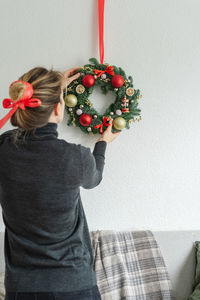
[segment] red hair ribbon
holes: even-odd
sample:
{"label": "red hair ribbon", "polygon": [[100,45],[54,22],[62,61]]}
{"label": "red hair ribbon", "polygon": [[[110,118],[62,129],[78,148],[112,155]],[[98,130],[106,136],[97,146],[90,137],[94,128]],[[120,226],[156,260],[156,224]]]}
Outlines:
{"label": "red hair ribbon", "polygon": [[96,76],[98,77],[102,75],[102,74],[106,72],[107,73],[111,75],[115,75],[114,70],[113,72],[114,67],[113,66],[109,66],[104,70],[100,70],[94,69],[94,73],[99,75]]}
{"label": "red hair ribbon", "polygon": [[103,125],[107,127],[111,125],[110,123],[106,123],[108,120],[108,118],[104,116],[103,118],[103,122],[100,124],[94,126],[95,129],[100,128],[100,131],[102,134],[103,130]]}
{"label": "red hair ribbon", "polygon": [[33,94],[33,88],[32,84],[29,83],[24,81],[18,80],[12,83],[9,88],[15,83],[20,82],[26,85],[26,89],[22,97],[16,101],[12,100],[14,99],[5,98],[2,103],[4,108],[12,108],[9,112],[4,118],[0,120],[0,129],[3,127],[10,117],[14,114],[18,107],[22,109],[23,110],[25,110],[25,106],[32,107],[36,107],[41,105],[41,100],[37,98],[31,98]]}

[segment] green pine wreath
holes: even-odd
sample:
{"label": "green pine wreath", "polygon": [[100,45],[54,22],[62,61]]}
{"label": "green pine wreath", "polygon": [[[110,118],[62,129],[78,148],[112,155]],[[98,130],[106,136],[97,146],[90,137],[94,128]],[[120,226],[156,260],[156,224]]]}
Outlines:
{"label": "green pine wreath", "polygon": [[[64,91],[65,109],[70,117],[67,125],[72,125],[80,128],[84,133],[91,134],[102,133],[107,128],[110,118],[113,118],[113,123],[112,132],[118,132],[125,128],[129,130],[131,121],[135,122],[141,120],[140,110],[138,107],[138,99],[141,98],[140,91],[133,88],[133,80],[131,76],[127,77],[124,71],[120,67],[112,66],[108,64],[100,64],[96,58],[90,58],[89,60],[91,64],[87,64],[78,70],[81,74],[78,79],[71,82]],[[93,90],[96,85],[99,85],[103,94],[107,94],[109,90],[115,93],[116,98],[115,102],[110,105],[103,114],[99,114],[93,106],[93,105],[88,98],[92,94]],[[135,118],[135,116],[139,116],[139,118]]]}

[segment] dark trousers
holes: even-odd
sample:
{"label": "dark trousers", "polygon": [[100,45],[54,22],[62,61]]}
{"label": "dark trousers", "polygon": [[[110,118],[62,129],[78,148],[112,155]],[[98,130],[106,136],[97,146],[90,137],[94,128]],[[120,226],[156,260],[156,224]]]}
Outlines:
{"label": "dark trousers", "polygon": [[85,289],[80,291],[74,292],[65,292],[67,293],[59,292],[31,292],[32,293],[26,292],[6,292],[6,295],[5,300],[101,300],[101,296],[97,285],[90,289]]}

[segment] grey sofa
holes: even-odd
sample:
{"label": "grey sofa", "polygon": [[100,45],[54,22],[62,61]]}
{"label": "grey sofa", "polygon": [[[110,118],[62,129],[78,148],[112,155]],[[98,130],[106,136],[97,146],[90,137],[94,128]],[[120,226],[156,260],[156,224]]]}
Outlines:
{"label": "grey sofa", "polygon": [[[152,231],[159,245],[165,261],[167,267],[176,299],[177,300],[187,300],[192,291],[195,269],[195,253],[194,242],[198,240],[200,241],[200,230],[195,231]],[[0,272],[4,272],[4,266],[5,268],[4,259],[4,232],[0,232]]]}

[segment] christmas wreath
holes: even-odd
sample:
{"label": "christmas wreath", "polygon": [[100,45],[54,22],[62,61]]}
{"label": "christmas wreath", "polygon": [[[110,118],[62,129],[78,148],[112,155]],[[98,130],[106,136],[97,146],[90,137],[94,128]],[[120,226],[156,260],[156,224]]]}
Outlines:
{"label": "christmas wreath", "polygon": [[[71,125],[79,127],[84,132],[89,134],[102,133],[110,124],[108,123],[111,117],[113,120],[113,132],[118,132],[125,128],[130,129],[129,125],[131,121],[135,122],[141,120],[140,110],[138,107],[138,100],[141,96],[140,91],[133,88],[133,80],[131,76],[127,77],[124,71],[120,67],[112,66],[108,64],[100,64],[96,58],[90,58],[89,60],[91,64],[86,64],[76,72],[80,72],[80,77],[69,84],[64,91],[65,108],[70,117],[67,125]],[[115,102],[110,105],[102,115],[97,112],[88,98],[92,93],[95,85],[100,85],[101,90],[105,95],[109,90],[114,92],[116,96]],[[139,116],[139,118],[135,118],[135,116]]]}

